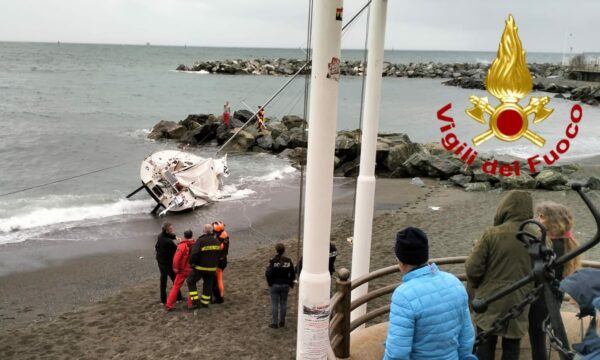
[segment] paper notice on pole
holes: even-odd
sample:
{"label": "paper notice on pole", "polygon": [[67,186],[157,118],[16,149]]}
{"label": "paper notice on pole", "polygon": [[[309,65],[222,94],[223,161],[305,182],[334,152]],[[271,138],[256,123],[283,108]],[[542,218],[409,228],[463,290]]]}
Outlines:
{"label": "paper notice on pole", "polygon": [[319,359],[326,359],[329,339],[328,335],[329,321],[329,304],[323,304],[325,305],[307,306],[303,306],[303,322],[304,330],[302,339],[304,351],[301,358],[314,360]]}

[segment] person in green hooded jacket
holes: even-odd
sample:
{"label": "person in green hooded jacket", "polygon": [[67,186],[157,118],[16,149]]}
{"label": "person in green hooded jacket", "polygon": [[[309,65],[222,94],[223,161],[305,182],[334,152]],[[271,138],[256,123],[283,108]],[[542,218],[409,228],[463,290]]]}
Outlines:
{"label": "person in green hooded jacket", "polygon": [[[480,239],[475,245],[466,262],[466,272],[468,284],[474,291],[475,298],[486,298],[503,288],[526,276],[532,269],[532,261],[524,244],[516,238],[520,224],[524,221],[533,218],[533,204],[531,195],[527,192],[521,191],[510,191],[504,197],[498,206],[494,220],[494,226],[487,228]],[[503,360],[519,359],[520,340],[528,331],[528,306],[519,317],[508,322],[507,326],[496,332],[478,347],[476,354],[480,360],[494,359],[497,337],[502,336]],[[489,305],[487,312],[474,314],[478,333],[491,329],[494,321],[506,314],[512,306],[522,301],[528,292],[533,289],[533,282]]]}

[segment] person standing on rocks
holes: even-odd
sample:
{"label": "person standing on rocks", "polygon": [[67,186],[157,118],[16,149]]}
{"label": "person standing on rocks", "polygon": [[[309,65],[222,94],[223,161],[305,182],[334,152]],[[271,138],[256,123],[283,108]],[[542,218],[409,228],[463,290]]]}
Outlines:
{"label": "person standing on rocks", "polygon": [[[162,232],[158,235],[156,244],[155,245],[156,258],[160,273],[160,299],[162,304],[166,305],[167,299],[167,294],[166,289],[168,276],[174,283],[176,276],[173,267],[173,258],[177,249],[175,242],[177,238],[174,232],[174,228],[171,223],[165,222],[162,227]],[[178,291],[177,300],[181,300],[182,298],[181,293]]]}
{"label": "person standing on rocks", "polygon": [[223,122],[226,128],[226,129],[230,129],[230,110],[229,103],[230,102],[226,101],[223,108]]}
{"label": "person standing on rocks", "polygon": [[408,227],[396,233],[395,252],[402,275],[402,284],[395,289],[392,296],[387,337],[384,352],[384,360],[401,359],[450,359],[463,360],[472,358],[472,350],[475,338],[468,305],[468,295],[461,281],[452,274],[442,271],[433,263],[428,263],[429,255],[428,238],[422,230],[414,227]]}
{"label": "person standing on rocks", "polygon": [[[474,291],[475,298],[485,298],[508,285],[512,284],[528,275],[532,268],[532,260],[527,250],[516,236],[522,222],[533,218],[533,206],[531,194],[527,192],[514,190],[507,193],[498,205],[493,226],[486,229],[481,238],[475,245],[465,264],[468,284]],[[528,320],[529,306],[526,306],[521,315],[509,321],[505,327],[492,333],[486,340],[478,346],[476,354],[480,360],[494,360],[497,337],[502,336],[502,359],[519,359],[521,338],[528,333]],[[508,312],[514,304],[520,303],[533,288],[532,282],[509,294],[501,299],[490,304],[486,312],[474,314],[478,333],[492,329],[494,322]]]}
{"label": "person standing on rocks", "polygon": [[292,260],[282,255],[285,253],[285,245],[279,242],[275,247],[277,255],[271,259],[265,273],[266,278],[270,291],[272,307],[272,319],[270,328],[284,328],[287,308],[287,301],[289,290],[294,287],[294,281],[296,277]]}
{"label": "person standing on rocks", "polygon": [[259,131],[265,130],[266,129],[265,124],[265,110],[264,106],[258,106],[257,119],[257,127]]}
{"label": "person standing on rocks", "polygon": [[167,310],[171,310],[176,300],[178,294],[181,297],[180,290],[183,284],[191,272],[191,267],[188,265],[191,247],[195,242],[192,230],[186,230],[184,233],[184,239],[178,244],[176,252],[173,259],[173,270],[176,275],[172,289],[167,299],[166,306]]}

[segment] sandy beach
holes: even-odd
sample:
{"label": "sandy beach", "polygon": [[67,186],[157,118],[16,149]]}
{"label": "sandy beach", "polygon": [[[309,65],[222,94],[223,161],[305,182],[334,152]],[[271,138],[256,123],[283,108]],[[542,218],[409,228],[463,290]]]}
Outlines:
{"label": "sandy beach", "polygon": [[[166,312],[158,300],[158,272],[152,253],[156,224],[139,223],[136,228],[151,227],[147,239],[139,239],[125,247],[112,247],[104,253],[88,254],[46,264],[42,268],[11,272],[0,279],[0,359],[175,359],[184,357],[222,359],[291,359],[295,357],[297,289],[290,293],[286,329],[269,329],[270,301],[263,271],[273,252],[272,244],[284,240],[288,246],[288,255],[296,262],[297,209],[287,209],[278,209],[275,222],[272,213],[256,216],[250,228],[241,222],[231,226],[232,248],[229,265],[225,272],[226,303],[190,312],[179,302],[174,312]],[[372,246],[371,270],[397,263],[392,252],[396,230],[409,225],[421,227],[428,233],[431,242],[430,258],[468,254],[472,244],[492,221],[496,205],[503,192],[467,193],[461,189],[447,187],[434,180],[427,180],[423,189],[410,184],[410,179],[389,180],[380,178],[377,183],[376,214]],[[337,187],[332,238],[339,251],[337,266],[350,268],[352,248],[346,239],[352,235],[352,185],[344,184]],[[534,200],[552,200],[566,204],[573,209],[577,223],[575,233],[580,240],[588,240],[595,230],[591,217],[575,192],[534,191]],[[25,245],[3,250],[2,260],[34,250]],[[370,283],[373,288],[400,279],[396,276]],[[594,249],[585,255],[585,259],[600,260],[600,249]],[[589,192],[592,201],[600,205],[599,192]],[[384,297],[370,306],[380,306],[390,299]],[[453,271],[462,273],[461,267],[453,267]],[[175,224],[180,230],[188,224]]]}

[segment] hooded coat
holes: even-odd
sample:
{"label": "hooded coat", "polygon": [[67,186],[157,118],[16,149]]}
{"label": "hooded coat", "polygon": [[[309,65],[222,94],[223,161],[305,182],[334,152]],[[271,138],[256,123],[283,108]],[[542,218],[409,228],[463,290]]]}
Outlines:
{"label": "hooded coat", "polygon": [[[533,204],[531,195],[523,191],[510,191],[502,200],[499,205],[494,220],[494,226],[485,230],[481,238],[475,245],[466,262],[466,273],[468,282],[474,291],[475,298],[486,298],[503,288],[526,276],[532,269],[532,261],[525,246],[516,237],[520,223],[533,217]],[[477,327],[484,330],[489,330],[495,320],[506,314],[511,307],[524,299],[527,293],[533,289],[533,282],[489,305],[487,312],[474,314]],[[528,331],[528,316],[529,306],[527,306],[519,317],[510,321],[505,328],[495,333],[496,335],[512,339],[521,339]]]}
{"label": "hooded coat", "polygon": [[[580,316],[595,316],[596,311],[593,302],[600,297],[600,270],[586,268],[578,271],[561,281],[560,288],[571,296],[577,303],[580,309]],[[582,343],[574,344],[573,347],[581,357],[582,360],[592,360],[600,358],[600,339],[596,330],[596,323],[592,321],[584,339]]]}

